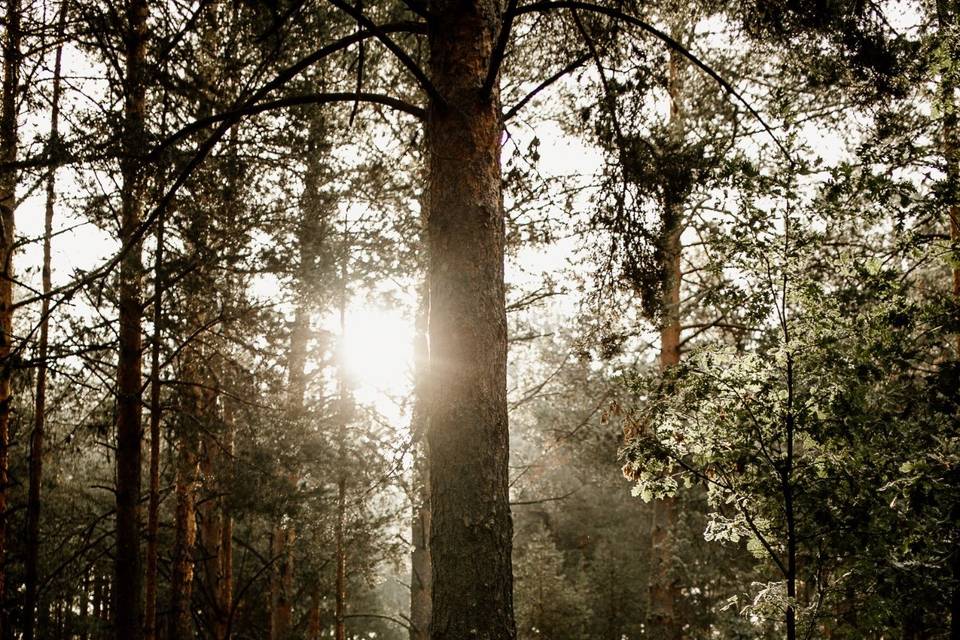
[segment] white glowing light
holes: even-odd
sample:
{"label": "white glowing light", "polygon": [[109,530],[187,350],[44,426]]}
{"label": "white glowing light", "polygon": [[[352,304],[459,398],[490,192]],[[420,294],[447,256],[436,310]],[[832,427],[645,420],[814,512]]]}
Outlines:
{"label": "white glowing light", "polygon": [[404,316],[399,310],[365,305],[351,307],[347,313],[343,355],[348,376],[358,392],[377,392],[393,396],[402,394],[410,387],[412,374],[414,329],[412,321]]}

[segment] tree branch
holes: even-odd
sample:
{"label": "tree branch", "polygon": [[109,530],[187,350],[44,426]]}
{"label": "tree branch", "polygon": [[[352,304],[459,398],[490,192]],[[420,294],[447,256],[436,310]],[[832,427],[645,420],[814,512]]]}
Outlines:
{"label": "tree branch", "polygon": [[676,40],[661,30],[638,18],[609,7],[597,5],[579,0],[541,0],[518,8],[513,12],[517,15],[529,13],[540,13],[553,10],[566,9],[577,9],[602,14],[627,23],[649,33],[664,42],[668,47],[681,54],[715,81],[729,94],[738,100],[761,125],[782,152],[789,162],[793,162],[791,155],[774,133],[772,129],[763,118],[738,91],[707,64]]}
{"label": "tree branch", "polygon": [[[398,22],[377,27],[376,32],[372,29],[358,31],[329,44],[306,56],[280,72],[272,79],[255,92],[250,98],[235,106],[227,113],[234,113],[250,107],[320,60],[371,37],[377,37],[377,33],[421,33],[427,26],[420,22]],[[161,152],[176,142],[223,119],[223,113],[194,121],[167,137],[150,152],[148,160],[157,158]]]}
{"label": "tree branch", "polygon": [[504,122],[510,119],[514,116],[534,98],[544,90],[568,74],[576,70],[590,60],[590,54],[588,53],[580,56],[551,76],[543,81],[529,93],[506,112],[503,117]]}
{"label": "tree branch", "polygon": [[385,47],[393,53],[396,57],[413,75],[432,101],[439,105],[446,105],[445,100],[430,81],[423,69],[392,39],[385,30],[374,23],[359,10],[351,6],[343,0],[327,0],[333,5],[356,20],[360,24],[367,28]]}

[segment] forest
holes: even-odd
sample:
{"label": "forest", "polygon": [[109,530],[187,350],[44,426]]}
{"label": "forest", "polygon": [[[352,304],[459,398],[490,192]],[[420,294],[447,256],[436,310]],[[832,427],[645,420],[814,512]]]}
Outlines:
{"label": "forest", "polygon": [[960,0],[4,0],[0,105],[0,640],[710,640],[960,640]]}

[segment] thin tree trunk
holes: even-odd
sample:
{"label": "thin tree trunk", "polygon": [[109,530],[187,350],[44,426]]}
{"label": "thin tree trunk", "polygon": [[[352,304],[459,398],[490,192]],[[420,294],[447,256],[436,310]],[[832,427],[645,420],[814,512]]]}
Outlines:
{"label": "thin tree trunk", "polygon": [[151,349],[150,412],[150,448],[149,493],[146,568],[146,593],[144,634],[145,640],[157,640],[158,548],[159,517],[160,499],[160,472],[161,420],[162,416],[160,370],[160,351],[162,336],[163,310],[163,260],[164,222],[161,217],[157,227],[156,240],[157,244],[154,267],[154,283],[153,318],[154,332]]}
{"label": "thin tree trunk", "polygon": [[[301,205],[301,224],[298,232],[299,258],[296,285],[298,301],[290,337],[290,345],[288,355],[288,391],[287,409],[289,418],[295,424],[304,419],[306,380],[305,372],[307,347],[310,333],[308,280],[312,277],[311,268],[315,255],[313,247],[315,239],[311,237],[317,231],[314,227],[321,218],[322,213],[319,209],[318,188],[319,175],[316,166],[316,140],[310,139],[310,145],[305,190]],[[274,537],[275,543],[274,554],[279,560],[279,564],[271,579],[272,605],[271,637],[275,640],[286,640],[292,623],[292,595],[294,566],[292,548],[295,532],[291,523],[282,523],[276,527]],[[291,487],[294,492],[299,481],[299,473],[293,471],[289,479]],[[311,122],[311,139],[316,137],[316,126]]]}
{"label": "thin tree trunk", "polygon": [[[223,463],[223,455],[218,437],[206,428],[203,440],[200,468],[207,493],[199,507],[201,526],[200,538],[205,591],[210,606],[204,608],[208,613],[207,622],[216,640],[220,640],[225,631],[227,613],[223,608],[222,586],[223,578],[222,554],[223,534],[223,504],[222,493],[225,487],[220,478],[219,471]],[[214,405],[216,399],[210,398],[206,408],[209,412]]]}
{"label": "thin tree trunk", "polygon": [[80,626],[79,636],[80,640],[88,640],[90,620],[89,614],[90,600],[90,576],[88,573],[83,575],[82,588],[80,593],[79,614],[78,618]]}
{"label": "thin tree trunk", "polygon": [[[25,588],[23,634],[24,640],[33,640],[39,569],[41,490],[43,466],[45,427],[47,365],[51,282],[51,250],[52,228],[56,195],[55,170],[51,169],[47,177],[46,184],[42,272],[42,290],[44,297],[41,304],[41,313],[35,400],[34,425],[30,440],[28,500],[27,505],[27,549],[25,561]],[[59,141],[59,117],[61,86],[62,44],[56,48],[51,103],[50,132],[48,142],[49,153],[54,153]],[[57,36],[62,41],[66,18],[66,1],[60,7]]]}
{"label": "thin tree trunk", "polygon": [[432,1],[429,32],[431,80],[446,103],[431,99],[427,128],[429,179],[428,235],[430,294],[429,330],[430,362],[428,447],[430,472],[431,520],[430,544],[433,561],[433,580],[431,636],[432,640],[511,640],[516,637],[512,596],[511,550],[513,529],[508,496],[509,445],[506,394],[507,334],[504,295],[504,229],[500,157],[502,131],[499,80],[495,78],[485,96],[484,87],[504,13],[500,0]]}
{"label": "thin tree trunk", "polygon": [[[345,363],[341,358],[337,364],[338,392],[338,454],[337,459],[338,467],[337,500],[335,530],[335,549],[336,557],[335,580],[335,640],[345,640],[346,574],[346,554],[344,534],[346,509],[346,486],[347,482],[346,467],[346,448],[347,428],[352,412],[352,402],[346,380]],[[345,236],[341,268],[340,323],[340,337],[341,343],[345,342],[346,334],[346,315],[347,301],[346,296],[347,266],[349,247]]]}
{"label": "thin tree trunk", "polygon": [[[223,613],[215,630],[215,640],[230,640],[230,622],[233,606],[233,548],[232,544],[233,530],[233,520],[228,496],[224,496],[221,503],[222,515],[220,554],[220,563],[222,575],[219,592],[220,608]],[[223,401],[224,445],[224,464],[220,466],[225,488],[233,482],[233,459],[235,448],[235,420],[233,410],[233,401],[225,396]]]}
{"label": "thin tree trunk", "polygon": [[[309,279],[315,276],[310,269],[316,256],[315,247],[318,238],[314,237],[323,221],[322,203],[319,194],[320,175],[318,161],[319,136],[323,134],[322,125],[318,125],[319,120],[316,116],[310,126],[311,135],[308,144],[308,163],[305,188],[301,204],[301,221],[298,233],[299,255],[296,284],[297,304],[293,325],[291,331],[288,358],[288,378],[289,390],[287,404],[288,416],[294,424],[304,418],[306,382],[305,372],[307,345],[310,333],[309,316]],[[294,563],[292,546],[295,534],[292,523],[281,523],[275,528],[273,554],[279,560],[277,568],[271,575],[271,615],[270,636],[272,640],[286,640],[291,629]],[[288,479],[294,492],[299,482],[299,472],[293,471]]]}
{"label": "thin tree trunk", "polygon": [[54,617],[55,625],[55,636],[56,640],[61,640],[64,636],[64,601],[58,598],[55,605],[55,613]]}
{"label": "thin tree trunk", "polygon": [[99,639],[103,637],[102,631],[104,615],[104,587],[102,575],[98,567],[94,567],[93,583],[93,601],[92,605],[93,611],[93,622],[94,638]]}
{"label": "thin tree trunk", "polygon": [[429,486],[429,469],[426,464],[426,454],[422,450],[415,453],[414,472],[414,499],[411,531],[413,546],[411,557],[411,575],[410,636],[411,640],[429,640],[429,627],[431,619],[432,567],[429,543],[430,519]]}
{"label": "thin tree trunk", "polygon": [[335,533],[336,554],[335,603],[335,640],[345,640],[345,619],[346,593],[346,558],[344,541],[345,502],[346,480],[342,472],[338,481],[337,514]]}
{"label": "thin tree trunk", "polygon": [[[322,193],[326,143],[324,137],[326,133],[324,120],[319,109],[313,112],[309,124],[309,134],[305,151],[307,162],[304,187],[300,205],[300,223],[297,235],[299,253],[295,285],[297,300],[288,353],[288,415],[293,424],[300,424],[305,417],[307,347],[310,338],[311,280],[319,276],[314,270],[321,244],[325,241],[328,205]],[[291,624],[294,563],[293,564],[292,545],[295,532],[292,524],[286,522],[277,532],[283,544],[276,552],[284,554],[278,578],[277,590],[281,601],[277,603],[278,634],[286,634]],[[299,481],[299,473],[294,471],[289,479],[294,491]],[[307,625],[313,625],[312,612]]]}
{"label": "thin tree trunk", "polygon": [[51,606],[49,598],[41,597],[38,602],[37,619],[37,634],[41,637],[49,637],[49,633],[51,625]]}
{"label": "thin tree trunk", "polygon": [[200,386],[202,379],[195,358],[200,359],[197,353],[187,353],[181,376],[188,389],[183,391],[184,399],[180,419],[175,486],[176,503],[175,534],[171,588],[170,639],[193,638],[193,622],[191,613],[196,537],[196,499],[199,477],[198,432],[206,415],[205,393]]}
{"label": "thin tree trunk", "polygon": [[[8,466],[9,428],[12,398],[13,346],[13,263],[17,172],[13,167],[0,171],[0,271],[0,371],[0,604],[6,603],[6,589],[7,491],[9,483]],[[21,9],[20,0],[8,0],[6,14],[6,37],[3,50],[4,68],[0,122],[0,158],[5,163],[15,163],[18,155],[18,132],[17,111],[20,76]],[[6,637],[9,630],[5,606],[0,606],[0,637]]]}
{"label": "thin tree trunk", "polygon": [[279,570],[276,565],[277,559],[276,551],[278,543],[277,538],[279,531],[279,527],[274,526],[271,531],[268,538],[268,557],[272,563],[270,568],[268,585],[266,594],[267,616],[267,634],[268,640],[277,640],[276,629],[276,603],[279,589],[278,582]]}
{"label": "thin tree trunk", "polygon": [[[125,255],[120,265],[119,310],[119,348],[117,372],[117,461],[115,581],[113,587],[114,628],[117,640],[138,640],[142,637],[140,548],[141,430],[141,246],[138,241]],[[138,156],[145,146],[146,94],[145,67],[148,7],[147,0],[131,0],[126,7],[126,46],[125,55],[123,156],[121,160],[122,179],[120,240],[125,247],[133,241],[143,215],[144,169]]]}

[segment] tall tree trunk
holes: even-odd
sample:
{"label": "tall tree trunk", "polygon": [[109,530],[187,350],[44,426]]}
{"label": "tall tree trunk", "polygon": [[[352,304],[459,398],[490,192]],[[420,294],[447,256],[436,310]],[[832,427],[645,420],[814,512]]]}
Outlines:
{"label": "tall tree trunk", "polygon": [[[221,582],[218,594],[220,599],[220,609],[222,613],[215,630],[215,640],[231,640],[230,623],[233,612],[233,548],[232,544],[233,530],[233,521],[229,497],[225,495],[222,500],[222,521],[220,550]],[[233,401],[225,396],[223,401],[224,447],[224,463],[220,469],[225,488],[233,482],[233,459],[235,448],[235,423]]]}
{"label": "tall tree trunk", "polygon": [[[326,155],[328,148],[326,140],[326,123],[319,108],[310,113],[309,133],[305,150],[306,170],[300,205],[300,222],[297,235],[298,253],[295,286],[297,301],[290,339],[288,358],[288,386],[287,411],[292,424],[301,424],[305,417],[307,347],[311,332],[310,321],[312,281],[320,275],[314,271],[318,256],[326,239],[329,205],[323,193]],[[286,611],[279,611],[280,617],[287,619],[284,628],[290,627],[294,568],[291,546],[295,532],[292,524],[287,523],[277,532],[287,548],[277,550],[285,554],[278,580],[278,593],[283,595]],[[294,492],[299,481],[299,472],[293,472],[289,480]],[[314,617],[312,606],[307,625],[312,629]],[[318,591],[317,584],[310,591]]]}
{"label": "tall tree trunk", "polygon": [[157,636],[158,553],[159,514],[160,502],[160,458],[162,406],[161,408],[160,351],[162,336],[163,312],[163,260],[164,222],[162,218],[158,221],[156,237],[157,245],[154,264],[153,337],[151,349],[150,402],[150,447],[149,492],[146,567],[146,593],[144,634],[145,640],[156,640]]}
{"label": "tall tree trunk", "polygon": [[293,568],[292,545],[295,533],[289,523],[283,523],[276,526],[272,538],[272,554],[276,563],[271,582],[271,621],[270,628],[272,640],[288,640],[292,618],[292,572]]}
{"label": "tall tree trunk", "polygon": [[[276,528],[274,536],[275,545],[274,557],[278,559],[277,570],[274,574],[273,622],[272,627],[274,640],[288,640],[292,625],[293,583],[294,568],[293,545],[295,538],[295,530],[291,520],[279,524]],[[288,381],[289,385],[288,408],[289,415],[294,422],[302,421],[304,406],[306,349],[309,336],[309,315],[304,297],[301,290],[290,339],[290,350],[288,356]],[[299,480],[299,472],[295,470],[290,472],[288,479],[291,492],[296,491]],[[299,281],[304,282],[302,274]]]}
{"label": "tall tree trunk", "polygon": [[411,540],[412,544],[411,561],[410,640],[429,640],[429,626],[431,618],[431,591],[432,570],[429,544],[430,522],[429,477],[428,455],[426,449],[425,382],[429,357],[426,332],[426,318],[428,306],[427,287],[423,286],[417,319],[414,353],[414,403],[411,424],[411,431],[414,442],[414,457],[411,500]]}
{"label": "tall tree trunk", "polygon": [[200,372],[201,355],[188,350],[184,357],[184,363],[180,377],[185,386],[180,413],[175,488],[176,503],[175,532],[171,586],[170,638],[193,638],[194,626],[191,613],[196,539],[196,499],[199,481],[199,432],[204,428],[208,410],[207,395],[201,385],[206,381]]}
{"label": "tall tree trunk", "polygon": [[[208,427],[203,438],[200,468],[206,492],[199,508],[201,527],[200,537],[204,585],[209,606],[204,608],[207,613],[207,622],[216,640],[220,640],[225,632],[227,611],[223,607],[222,587],[224,576],[222,545],[223,541],[223,494],[225,486],[220,477],[220,470],[225,462],[220,440],[222,433],[213,433]],[[207,407],[208,413],[213,407],[216,399],[210,398]]]}
{"label": "tall tree trunk", "polygon": [[92,625],[93,629],[93,636],[98,640],[103,637],[102,628],[103,630],[104,608],[104,582],[102,574],[99,567],[94,566],[93,585],[93,603],[92,601],[93,617]]}
{"label": "tall tree trunk", "polygon": [[[114,596],[114,629],[117,640],[138,640],[142,637],[141,618],[140,519],[139,506],[141,482],[141,247],[139,241],[127,251],[120,264],[119,311],[119,348],[117,372],[118,399],[117,408],[116,540]],[[145,146],[146,92],[145,67],[148,8],[147,0],[129,0],[126,6],[123,155],[121,162],[122,187],[120,240],[125,247],[133,242],[142,219],[145,177],[140,154]]]}
{"label": "tall tree trunk", "polygon": [[[649,625],[660,632],[664,638],[683,638],[682,626],[677,620],[675,606],[680,596],[678,582],[673,571],[674,541],[677,524],[678,499],[671,497],[653,502],[651,536],[651,560],[649,594]],[[667,276],[664,289],[663,324],[660,333],[660,368],[664,371],[678,364],[680,360],[680,322],[679,311],[680,289],[681,228],[679,211],[673,208],[665,214],[665,219],[673,221],[665,230],[664,259]]]}
{"label": "tall tree trunk", "polygon": [[[13,263],[17,172],[13,167],[0,171],[0,281],[0,637],[6,637],[9,630],[6,612],[7,492],[9,484],[8,464],[9,430],[12,396],[11,382],[13,370]],[[4,67],[0,121],[0,158],[5,163],[15,163],[18,155],[18,131],[17,112],[20,83],[21,9],[20,0],[8,0],[6,10],[6,30],[3,51]]]}
{"label": "tall tree trunk", "polygon": [[269,568],[269,578],[266,593],[266,604],[267,614],[266,618],[267,628],[267,636],[268,640],[276,640],[276,609],[275,605],[279,588],[277,578],[279,574],[276,565],[278,556],[275,554],[277,543],[276,539],[280,527],[274,526],[268,535],[268,540],[267,557],[271,564]]}
{"label": "tall tree trunk", "polygon": [[[653,502],[651,536],[651,563],[649,593],[649,624],[665,638],[676,640],[684,637],[682,622],[677,617],[676,607],[681,597],[680,586],[673,567],[678,510],[678,501],[674,496]],[[660,370],[665,371],[679,364],[681,355],[680,343],[681,330],[680,298],[682,279],[681,271],[683,220],[683,196],[667,180],[662,205],[662,236],[660,248],[661,266],[663,276],[662,319],[660,331]],[[682,66],[677,54],[671,51],[668,63],[668,90],[671,102],[669,132],[672,143],[678,148],[682,145],[684,132]]]}
{"label": "tall tree trunk", "polygon": [[430,544],[433,561],[433,580],[431,636],[432,640],[510,640],[516,637],[512,596],[512,527],[508,490],[509,442],[506,395],[506,363],[507,341],[504,293],[504,228],[500,158],[502,126],[498,78],[485,95],[484,86],[503,19],[503,6],[499,0],[434,0],[430,7],[430,77],[445,103],[431,99],[427,128],[429,180],[428,235],[430,294],[429,330],[430,362],[428,446],[430,473],[431,521]]}
{"label": "tall tree trunk", "polygon": [[335,640],[345,640],[346,575],[346,557],[344,541],[346,484],[345,475],[342,471],[338,483],[337,508],[335,532],[336,558],[335,592]]}
{"label": "tall tree trunk", "polygon": [[[311,272],[316,253],[319,229],[325,219],[320,192],[320,166],[319,149],[322,143],[323,125],[319,116],[314,116],[310,124],[310,133],[307,149],[307,170],[305,178],[305,187],[300,206],[301,218],[298,234],[299,251],[296,284],[297,305],[291,331],[288,358],[288,386],[287,413],[292,423],[297,424],[304,419],[306,382],[305,372],[307,348],[310,333],[309,280],[317,275]],[[292,523],[284,522],[275,527],[273,553],[278,562],[277,569],[271,573],[271,613],[270,636],[272,640],[285,640],[289,634],[292,620],[293,577],[294,573],[293,542],[296,534]],[[291,491],[295,491],[299,481],[299,472],[295,470],[289,476]]]}
{"label": "tall tree trunk", "polygon": [[79,612],[78,621],[79,619],[80,628],[78,636],[80,640],[88,640],[89,634],[90,619],[89,615],[90,601],[90,585],[91,579],[88,573],[83,576],[82,583],[82,588],[80,593]]}
{"label": "tall tree trunk", "polygon": [[[51,282],[51,247],[53,216],[56,197],[55,170],[51,169],[47,177],[45,207],[42,266],[42,290],[44,297],[41,304],[41,313],[35,400],[34,425],[30,440],[29,471],[25,572],[25,588],[23,634],[24,640],[33,640],[39,569],[41,490],[44,451],[47,365]],[[51,103],[50,131],[48,142],[48,153],[55,154],[59,141],[59,116],[61,81],[62,45],[56,48]],[[67,3],[61,4],[57,35],[61,41],[65,30]]]}
{"label": "tall tree trunk", "polygon": [[[297,305],[291,330],[288,357],[288,389],[287,408],[288,416],[293,424],[298,424],[304,419],[306,383],[305,371],[308,339],[310,335],[309,308],[309,279],[316,276],[311,271],[315,253],[317,225],[321,223],[323,214],[319,197],[318,141],[316,137],[324,132],[315,124],[319,119],[316,115],[310,125],[311,136],[308,145],[307,171],[305,179],[305,187],[300,206],[301,219],[298,234],[299,251],[296,284]],[[279,562],[277,570],[273,573],[271,583],[272,618],[271,631],[273,640],[286,640],[292,621],[292,595],[294,565],[292,551],[292,545],[295,534],[292,523],[280,523],[274,533],[275,546],[274,553]],[[291,491],[295,491],[299,480],[299,473],[295,471],[290,474]]]}

